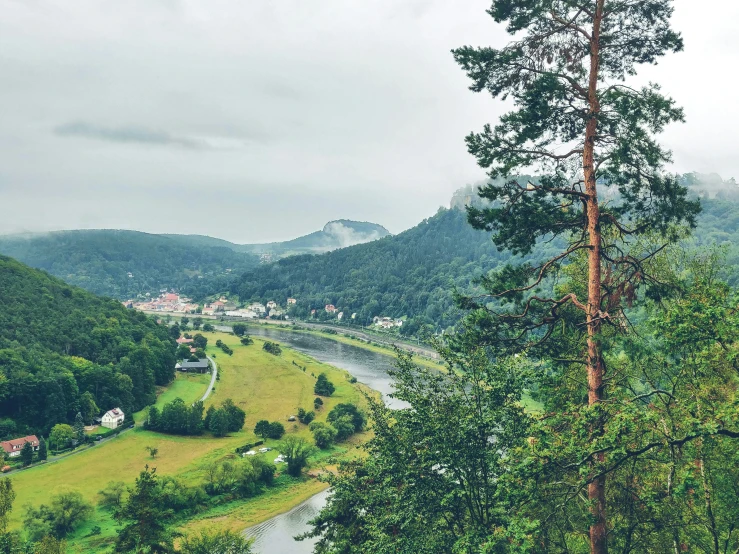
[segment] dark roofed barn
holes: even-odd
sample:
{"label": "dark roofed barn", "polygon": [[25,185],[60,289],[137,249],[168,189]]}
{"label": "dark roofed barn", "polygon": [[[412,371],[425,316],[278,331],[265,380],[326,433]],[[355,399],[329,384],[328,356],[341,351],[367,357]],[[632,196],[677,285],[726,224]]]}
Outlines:
{"label": "dark roofed barn", "polygon": [[202,373],[208,372],[210,368],[208,359],[201,359],[195,362],[187,361],[182,361],[178,363],[175,367],[177,370],[185,372],[194,371]]}

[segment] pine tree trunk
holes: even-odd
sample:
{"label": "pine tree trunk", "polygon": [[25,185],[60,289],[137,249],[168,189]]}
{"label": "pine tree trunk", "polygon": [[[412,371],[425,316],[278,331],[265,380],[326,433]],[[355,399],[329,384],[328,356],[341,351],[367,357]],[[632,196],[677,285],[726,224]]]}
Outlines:
{"label": "pine tree trunk", "polygon": [[[586,214],[590,248],[588,258],[587,345],[588,349],[587,362],[588,401],[591,406],[602,401],[604,371],[599,336],[601,325],[601,238],[599,222],[599,202],[597,193],[594,155],[597,120],[600,109],[598,94],[599,47],[600,27],[603,14],[604,0],[598,0],[594,16],[590,44],[590,69],[588,91],[589,113],[583,151],[583,170],[587,197]],[[593,521],[589,530],[591,554],[607,554],[607,525],[606,512],[605,475],[593,480],[588,487],[588,498],[590,502]],[[601,454],[593,462],[603,461]],[[596,428],[593,433],[598,434],[602,429]]]}

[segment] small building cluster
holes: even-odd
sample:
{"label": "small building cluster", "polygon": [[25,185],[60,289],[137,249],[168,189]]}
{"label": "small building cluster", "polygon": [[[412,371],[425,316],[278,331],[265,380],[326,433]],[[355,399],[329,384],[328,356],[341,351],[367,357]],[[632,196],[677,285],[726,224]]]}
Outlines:
{"label": "small building cluster", "polygon": [[388,317],[374,317],[373,320],[374,325],[383,329],[390,329],[394,327],[400,327],[404,324],[402,319],[395,319]]}
{"label": "small building cluster", "polygon": [[184,297],[172,292],[164,292],[157,298],[149,301],[141,302],[130,300],[123,302],[124,306],[144,311],[166,312],[177,313],[183,313],[187,314],[195,312],[199,306],[196,304],[192,303],[191,299]]}

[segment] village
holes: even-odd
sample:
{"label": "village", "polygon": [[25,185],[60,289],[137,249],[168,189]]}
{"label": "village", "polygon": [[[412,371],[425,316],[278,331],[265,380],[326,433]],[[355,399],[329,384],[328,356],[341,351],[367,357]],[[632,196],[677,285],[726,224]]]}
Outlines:
{"label": "village", "polygon": [[[266,319],[273,320],[291,320],[290,309],[297,304],[297,298],[287,297],[284,308],[275,301],[270,299],[266,304],[257,302],[241,305],[222,295],[218,300],[201,304],[193,303],[191,299],[170,291],[162,291],[158,298],[141,302],[132,300],[123,301],[123,305],[128,308],[135,309],[150,313],[176,314],[187,315],[193,314],[213,318],[240,318],[250,320]],[[387,330],[402,327],[404,320],[383,316],[376,316],[372,318],[372,325],[378,329]],[[326,304],[323,309],[326,314],[333,316],[340,322],[345,319],[345,313],[332,304]],[[311,319],[317,316],[318,309],[310,309]],[[354,322],[357,318],[357,313],[353,312],[348,318]]]}

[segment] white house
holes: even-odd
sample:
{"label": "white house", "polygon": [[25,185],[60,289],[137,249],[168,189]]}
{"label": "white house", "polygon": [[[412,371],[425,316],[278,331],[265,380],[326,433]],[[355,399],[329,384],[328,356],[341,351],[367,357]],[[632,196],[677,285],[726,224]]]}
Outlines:
{"label": "white house", "polygon": [[264,305],[260,303],[252,303],[246,308],[249,310],[258,313],[263,314],[267,311]]}
{"label": "white house", "polygon": [[115,408],[110,410],[103,415],[101,423],[103,427],[114,429],[121,425],[124,421],[125,417],[123,411],[119,408]]}
{"label": "white house", "polygon": [[267,302],[266,307],[269,309],[273,309],[277,307],[277,303],[276,302],[271,300]]}

